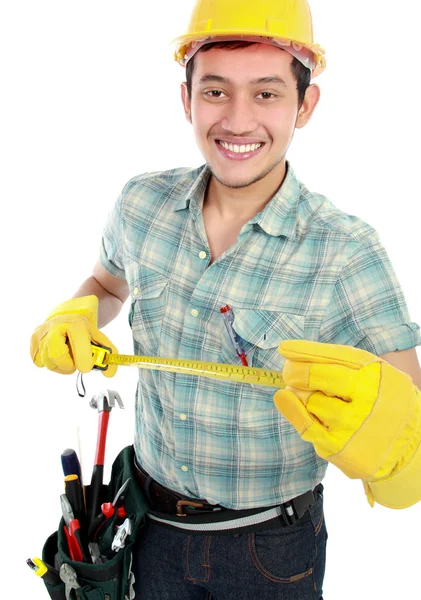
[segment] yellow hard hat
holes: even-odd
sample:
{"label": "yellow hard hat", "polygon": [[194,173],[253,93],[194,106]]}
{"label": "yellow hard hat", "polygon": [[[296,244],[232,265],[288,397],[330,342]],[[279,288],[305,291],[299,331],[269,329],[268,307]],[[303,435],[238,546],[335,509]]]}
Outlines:
{"label": "yellow hard hat", "polygon": [[311,13],[307,0],[197,0],[191,16],[187,32],[173,41],[175,48],[175,60],[184,66],[203,44],[216,41],[235,40],[256,41],[277,45],[295,56],[312,71],[313,76],[320,74],[326,67],[325,50],[313,42],[313,30]]}

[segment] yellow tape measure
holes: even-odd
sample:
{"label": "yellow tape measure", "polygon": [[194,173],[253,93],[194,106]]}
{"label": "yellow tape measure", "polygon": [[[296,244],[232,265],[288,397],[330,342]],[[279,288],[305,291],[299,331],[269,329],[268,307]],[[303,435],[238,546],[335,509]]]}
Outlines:
{"label": "yellow tape measure", "polygon": [[132,366],[143,369],[156,370],[186,374],[214,379],[225,380],[284,389],[285,385],[282,376],[282,372],[250,367],[219,363],[155,357],[117,354],[113,354],[111,349],[92,344],[92,349],[94,361],[94,368],[104,370],[110,365],[127,366]]}

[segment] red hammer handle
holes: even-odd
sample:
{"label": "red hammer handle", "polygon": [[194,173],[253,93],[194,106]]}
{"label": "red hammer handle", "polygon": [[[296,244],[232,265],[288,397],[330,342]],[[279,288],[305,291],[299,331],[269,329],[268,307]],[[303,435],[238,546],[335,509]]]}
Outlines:
{"label": "red hammer handle", "polygon": [[104,465],[105,453],[106,440],[110,411],[103,410],[99,414],[98,431],[97,444],[94,465]]}

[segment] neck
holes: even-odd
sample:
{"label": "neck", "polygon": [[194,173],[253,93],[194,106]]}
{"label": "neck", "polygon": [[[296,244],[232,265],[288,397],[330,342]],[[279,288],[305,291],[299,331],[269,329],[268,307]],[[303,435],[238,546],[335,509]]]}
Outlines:
{"label": "neck", "polygon": [[244,187],[236,188],[227,186],[222,183],[212,175],[209,182],[205,198],[205,204],[209,209],[211,207],[224,219],[240,220],[244,222],[250,219],[261,211],[273,197],[280,188],[286,176],[286,161],[284,160],[275,168],[262,179]]}

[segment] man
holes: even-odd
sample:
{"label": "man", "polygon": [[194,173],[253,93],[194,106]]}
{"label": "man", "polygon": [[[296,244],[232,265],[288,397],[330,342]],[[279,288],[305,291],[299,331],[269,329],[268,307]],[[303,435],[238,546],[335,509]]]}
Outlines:
{"label": "man", "polygon": [[[99,261],[73,298],[56,308],[32,336],[31,353],[36,364],[63,373],[92,369],[91,340],[117,350],[98,328],[113,320],[130,294],[130,321],[136,354],[241,364],[224,324],[221,308],[231,306],[234,332],[241,338],[248,365],[283,371],[287,389],[277,392],[273,403],[273,388],[217,381],[158,371],[140,372],[137,394],[135,448],[139,481],[153,508],[135,555],[136,597],[149,599],[222,598],[321,599],[325,563],[326,531],[323,515],[323,477],[329,460],[351,477],[362,479],[368,499],[394,508],[412,505],[421,498],[421,403],[420,396],[421,374],[414,348],[420,344],[419,326],[411,323],[399,285],[377,235],[368,225],[339,211],[322,196],[309,192],[296,178],[285,157],[295,129],[307,125],[321,96],[318,87],[309,81],[325,67],[323,51],[313,43],[311,19],[306,1],[215,0],[197,3],[187,33],[177,41],[176,59],[186,66],[186,80],[181,89],[184,109],[206,163],[204,167],[141,175],[131,180],[124,188],[105,228]],[[110,367],[103,375],[112,376],[116,370]]]}

